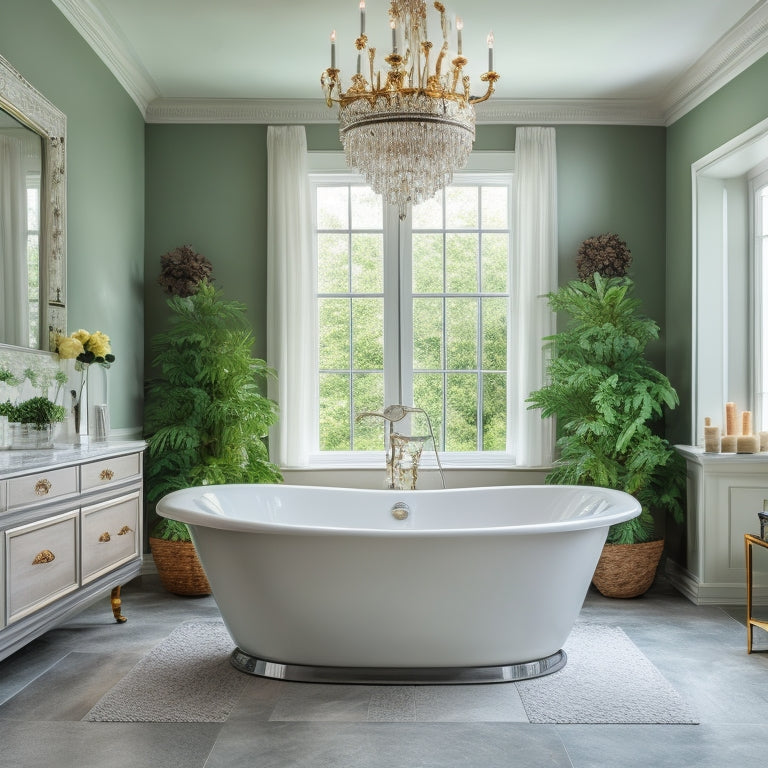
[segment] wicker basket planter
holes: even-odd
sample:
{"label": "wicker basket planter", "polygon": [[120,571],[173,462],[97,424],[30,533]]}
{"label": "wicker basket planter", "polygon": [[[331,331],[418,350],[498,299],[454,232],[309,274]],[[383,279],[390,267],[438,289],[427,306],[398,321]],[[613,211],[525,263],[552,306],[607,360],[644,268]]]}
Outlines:
{"label": "wicker basket planter", "polygon": [[202,596],[211,594],[211,589],[192,542],[176,542],[150,537],[149,541],[152,554],[155,561],[160,579],[165,589],[174,594],[186,596]]}
{"label": "wicker basket planter", "polygon": [[664,539],[637,544],[605,544],[591,583],[606,597],[621,598],[632,598],[644,594],[652,585],[663,550]]}

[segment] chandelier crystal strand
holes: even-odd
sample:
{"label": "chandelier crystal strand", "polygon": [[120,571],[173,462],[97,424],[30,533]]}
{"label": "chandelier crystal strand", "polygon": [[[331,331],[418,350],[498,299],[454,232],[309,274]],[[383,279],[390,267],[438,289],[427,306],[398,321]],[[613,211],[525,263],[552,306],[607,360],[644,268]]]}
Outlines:
{"label": "chandelier crystal strand", "polygon": [[[372,189],[397,208],[401,219],[406,217],[409,206],[429,200],[452,180],[454,171],[464,167],[471,151],[475,135],[475,104],[489,99],[500,76],[492,69],[492,60],[489,56],[489,70],[479,78],[488,85],[482,97],[470,97],[469,77],[462,74],[467,61],[459,52],[449,61],[449,25],[442,2],[433,3],[440,16],[443,41],[438,51],[427,38],[426,3],[422,0],[392,0],[389,11],[392,27],[392,52],[384,59],[390,69],[383,73],[375,68],[376,48],[368,48],[365,30],[365,1],[361,0],[361,33],[355,42],[359,65],[348,90],[342,91],[339,71],[335,66],[335,36],[332,40],[332,65],[322,74],[321,81],[328,106],[339,103],[340,136],[348,165],[361,173]],[[368,50],[370,83],[362,73],[363,50]],[[396,32],[399,28],[402,34],[402,53],[398,52]],[[461,51],[461,21],[456,47]]]}

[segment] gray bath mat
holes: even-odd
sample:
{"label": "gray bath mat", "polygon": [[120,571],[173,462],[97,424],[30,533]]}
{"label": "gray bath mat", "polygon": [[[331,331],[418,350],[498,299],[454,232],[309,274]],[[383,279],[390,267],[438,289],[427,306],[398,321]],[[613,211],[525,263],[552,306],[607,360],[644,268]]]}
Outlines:
{"label": "gray bath mat", "polygon": [[97,703],[83,719],[87,721],[130,722],[225,722],[238,700],[247,681],[246,676],[233,668],[228,660],[233,648],[233,641],[221,621],[183,623],[145,657],[115,686]]}
{"label": "gray bath mat", "polygon": [[695,716],[679,695],[653,664],[643,655],[621,629],[603,625],[577,624],[564,646],[568,656],[567,665],[560,671],[548,676],[516,683],[530,723],[697,723]]}
{"label": "gray bath mat", "polygon": [[[344,686],[279,683],[271,693],[274,706],[270,719],[314,721],[329,719],[351,721],[439,721],[447,717],[456,722],[484,720],[541,723],[696,723],[695,717],[671,685],[620,629],[603,625],[577,624],[565,645],[569,660],[564,669],[551,675],[524,682],[477,686],[449,686],[450,692],[429,687]],[[243,693],[265,684],[265,680],[236,671],[228,662],[234,644],[221,622],[192,622],[182,624],[97,703],[84,719],[89,721],[136,722],[225,722]],[[445,707],[450,705],[451,713],[446,716]]]}

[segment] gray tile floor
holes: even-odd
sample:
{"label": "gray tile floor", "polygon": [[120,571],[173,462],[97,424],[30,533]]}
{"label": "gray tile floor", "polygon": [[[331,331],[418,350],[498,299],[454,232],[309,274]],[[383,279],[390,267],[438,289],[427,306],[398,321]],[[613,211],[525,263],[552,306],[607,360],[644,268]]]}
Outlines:
{"label": "gray tile floor", "polygon": [[[181,622],[219,616],[212,598],[179,598],[163,592],[155,577],[144,576],[123,588],[124,625],[113,624],[107,598],[0,663],[0,768],[52,764],[65,768],[173,768],[254,768],[494,768],[499,767],[532,768],[653,767],[750,768],[765,765],[764,728],[768,715],[768,653],[746,654],[743,607],[694,606],[659,579],[649,594],[637,600],[609,600],[590,590],[580,619],[620,626],[699,714],[701,725],[532,725],[511,705],[499,706],[498,686],[456,687],[418,699],[410,722],[372,722],[363,709],[391,707],[398,691],[389,689],[372,698],[353,686],[314,686],[270,681],[248,686],[236,709],[225,724],[145,724],[81,722],[87,711],[145,655]],[[756,629],[757,648],[768,648],[768,635]]]}

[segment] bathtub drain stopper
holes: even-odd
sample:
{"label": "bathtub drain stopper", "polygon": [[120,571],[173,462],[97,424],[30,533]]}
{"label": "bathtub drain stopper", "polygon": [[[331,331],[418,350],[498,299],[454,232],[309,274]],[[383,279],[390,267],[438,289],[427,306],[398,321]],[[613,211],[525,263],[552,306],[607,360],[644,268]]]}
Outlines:
{"label": "bathtub drain stopper", "polygon": [[405,520],[409,516],[410,510],[409,506],[404,502],[396,502],[391,509],[391,513],[394,518],[398,520]]}

